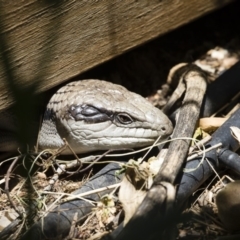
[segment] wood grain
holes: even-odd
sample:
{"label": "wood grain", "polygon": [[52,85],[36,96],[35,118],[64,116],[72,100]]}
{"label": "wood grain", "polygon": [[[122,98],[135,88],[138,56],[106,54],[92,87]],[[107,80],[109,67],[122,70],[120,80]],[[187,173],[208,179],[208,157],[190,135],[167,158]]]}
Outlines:
{"label": "wood grain", "polygon": [[[33,82],[39,82],[37,91],[44,91],[77,75],[128,50],[154,38],[213,10],[225,5],[232,0],[219,1],[213,0],[194,1],[182,0],[173,0],[169,1],[165,0],[140,1],[132,0],[87,0],[77,1],[73,0],[63,1],[58,1],[58,4],[54,4],[54,1],[38,1],[34,0],[14,1],[1,0],[0,5],[0,20],[1,24],[0,35],[1,39],[6,40],[7,46],[3,51],[8,54],[9,58],[10,66],[14,74],[14,80],[24,88],[28,86]],[[7,89],[6,78],[6,69],[3,63],[6,60],[1,56],[0,64],[0,110],[4,109],[12,104],[11,90]]]}

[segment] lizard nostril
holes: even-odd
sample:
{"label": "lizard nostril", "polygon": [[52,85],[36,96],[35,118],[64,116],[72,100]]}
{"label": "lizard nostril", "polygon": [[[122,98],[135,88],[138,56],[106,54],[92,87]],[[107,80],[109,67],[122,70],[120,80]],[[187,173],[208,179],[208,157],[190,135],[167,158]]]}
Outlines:
{"label": "lizard nostril", "polygon": [[166,127],[164,126],[162,127],[161,128],[162,132],[166,132]]}

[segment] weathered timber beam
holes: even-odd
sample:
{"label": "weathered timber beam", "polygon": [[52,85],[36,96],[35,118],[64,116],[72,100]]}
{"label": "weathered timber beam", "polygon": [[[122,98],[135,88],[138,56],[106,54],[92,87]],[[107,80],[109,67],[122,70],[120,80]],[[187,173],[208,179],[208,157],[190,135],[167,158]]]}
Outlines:
{"label": "weathered timber beam", "polygon": [[[189,22],[194,19],[231,2],[233,0],[218,1],[214,0],[190,1],[186,0],[158,1],[138,1],[132,0],[126,1],[118,0],[114,1],[106,0],[89,0],[77,1],[73,0],[65,1],[47,1],[26,0],[22,1],[0,1],[0,21],[1,25],[0,34],[0,38],[7,39],[7,48],[2,50],[9,55],[11,64],[10,68],[14,71],[15,81],[24,88],[29,86],[32,82],[40,82],[37,88],[37,92],[42,92],[55,86],[89,69],[147,41]],[[11,90],[6,87],[6,70],[3,63],[4,58],[0,54],[0,110],[5,109],[13,103],[13,99],[11,96]]]}

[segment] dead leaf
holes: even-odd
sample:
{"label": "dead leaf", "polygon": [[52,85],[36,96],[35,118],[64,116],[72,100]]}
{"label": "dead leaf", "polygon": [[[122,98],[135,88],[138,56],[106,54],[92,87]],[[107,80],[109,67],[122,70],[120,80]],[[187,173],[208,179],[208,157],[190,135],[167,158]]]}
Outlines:
{"label": "dead leaf", "polygon": [[201,118],[199,121],[199,127],[204,131],[209,133],[210,131],[210,133],[214,131],[220,127],[228,118],[220,118],[216,117],[212,117],[210,118]]}
{"label": "dead leaf", "polygon": [[231,127],[230,128],[232,132],[233,137],[240,143],[240,129],[236,127],[233,126]]}
{"label": "dead leaf", "polygon": [[147,162],[143,162],[131,160],[123,167],[126,169],[125,175],[121,183],[119,194],[119,199],[122,204],[125,213],[124,226],[128,222],[135,212],[136,210],[143,200],[148,190],[152,186],[154,176],[158,173],[163,160],[162,158],[151,157]]}
{"label": "dead leaf", "polygon": [[37,178],[41,179],[45,179],[43,180],[47,179],[47,177],[45,173],[41,172],[37,172]]}
{"label": "dead leaf", "polygon": [[95,209],[95,213],[98,220],[98,225],[99,223],[100,228],[104,228],[104,225],[106,225],[110,223],[114,219],[117,209],[116,209],[114,200],[112,195],[108,194],[102,197],[100,202],[97,203],[97,207]]}
{"label": "dead leaf", "polygon": [[143,200],[147,192],[143,189],[136,189],[132,182],[130,182],[128,178],[125,176],[124,175],[119,192],[119,199],[122,204],[125,213],[124,224],[124,225],[128,222],[135,212],[137,208]]}
{"label": "dead leaf", "polygon": [[[209,136],[210,136],[207,132],[203,131],[199,126],[195,131],[193,137],[195,139],[196,139],[200,140],[205,138]],[[195,141],[192,141],[191,145],[194,146],[195,145]]]}

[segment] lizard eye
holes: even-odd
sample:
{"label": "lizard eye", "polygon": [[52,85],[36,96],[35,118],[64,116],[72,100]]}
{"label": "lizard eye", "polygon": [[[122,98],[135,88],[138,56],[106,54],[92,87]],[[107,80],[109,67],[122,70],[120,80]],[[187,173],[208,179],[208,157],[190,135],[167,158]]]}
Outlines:
{"label": "lizard eye", "polygon": [[116,119],[119,123],[124,124],[130,124],[134,121],[133,120],[128,114],[124,113],[119,113],[116,115]]}

